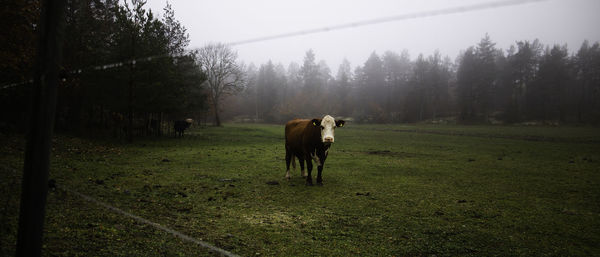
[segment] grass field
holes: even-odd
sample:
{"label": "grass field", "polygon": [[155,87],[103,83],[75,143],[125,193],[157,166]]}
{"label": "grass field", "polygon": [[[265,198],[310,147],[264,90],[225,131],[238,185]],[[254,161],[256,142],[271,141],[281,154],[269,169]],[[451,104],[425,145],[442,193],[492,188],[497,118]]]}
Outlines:
{"label": "grass field", "polygon": [[[61,189],[66,188],[86,194],[106,203],[243,256],[546,256],[600,256],[600,129],[584,127],[547,127],[392,125],[348,125],[338,131],[323,173],[324,187],[306,187],[298,169],[290,181],[284,180],[285,170],[282,125],[246,125],[228,124],[222,128],[194,129],[183,138],[140,139],[132,145],[58,135],[54,141],[51,176],[59,187],[48,195],[44,248],[44,256],[193,256],[212,255],[207,250],[149,226],[116,214]],[[13,255],[16,238],[22,157],[24,146],[22,136],[0,136],[1,256]]]}

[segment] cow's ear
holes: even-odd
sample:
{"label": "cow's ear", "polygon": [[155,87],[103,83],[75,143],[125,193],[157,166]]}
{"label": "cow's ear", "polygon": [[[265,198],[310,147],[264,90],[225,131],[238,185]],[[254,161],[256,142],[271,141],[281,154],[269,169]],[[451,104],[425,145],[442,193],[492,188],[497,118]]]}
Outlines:
{"label": "cow's ear", "polygon": [[337,120],[336,122],[336,126],[339,127],[343,127],[345,123],[345,121],[343,120]]}
{"label": "cow's ear", "polygon": [[321,120],[319,119],[314,119],[310,122],[314,125],[312,126],[320,126],[321,124]]}

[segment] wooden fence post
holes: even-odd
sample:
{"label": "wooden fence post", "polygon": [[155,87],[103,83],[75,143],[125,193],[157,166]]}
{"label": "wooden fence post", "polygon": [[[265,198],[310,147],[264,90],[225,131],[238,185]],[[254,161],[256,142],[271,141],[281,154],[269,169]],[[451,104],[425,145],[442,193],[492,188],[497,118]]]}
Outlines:
{"label": "wooden fence post", "polygon": [[64,35],[66,0],[45,0],[42,4],[39,39],[34,81],[33,99],[24,162],[17,243],[16,256],[40,256],[41,252],[46,200],[48,187],[48,179],[49,161],[55,114],[57,88],[59,81],[59,67],[62,60],[62,43]]}

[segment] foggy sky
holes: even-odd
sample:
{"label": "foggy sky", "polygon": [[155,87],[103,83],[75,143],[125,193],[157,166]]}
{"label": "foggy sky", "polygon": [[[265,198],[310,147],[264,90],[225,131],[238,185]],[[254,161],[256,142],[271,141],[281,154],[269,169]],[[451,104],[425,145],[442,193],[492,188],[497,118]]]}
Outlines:
{"label": "foggy sky", "polygon": [[[571,52],[576,51],[585,39],[591,42],[600,41],[600,0],[551,0],[471,12],[390,22],[366,26],[234,46],[242,62],[259,65],[271,60],[276,63],[282,63],[286,68],[291,61],[301,64],[307,49],[313,49],[318,60],[325,60],[334,73],[344,58],[348,59],[353,67],[363,64],[374,50],[380,55],[389,50],[399,53],[404,49],[408,50],[413,61],[420,52],[427,56],[437,50],[454,60],[463,49],[477,44],[487,32],[499,48],[506,49],[517,41],[538,39],[545,45],[566,44]],[[361,1],[327,0],[314,0],[292,1],[264,0],[252,1],[236,0],[204,1],[170,0],[176,17],[188,30],[191,42],[189,48],[198,48],[210,42],[230,43],[245,40],[378,18],[476,4],[494,1],[456,0],[370,0]],[[149,0],[147,6],[160,16],[167,0]]]}

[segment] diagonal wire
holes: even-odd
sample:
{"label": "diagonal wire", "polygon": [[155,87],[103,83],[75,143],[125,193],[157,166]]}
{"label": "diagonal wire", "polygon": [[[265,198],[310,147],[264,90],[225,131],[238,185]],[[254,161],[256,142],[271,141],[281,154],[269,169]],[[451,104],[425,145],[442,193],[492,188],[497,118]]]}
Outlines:
{"label": "diagonal wire", "polygon": [[477,11],[525,4],[530,3],[546,1],[548,0],[504,0],[464,6],[453,7],[435,10],[412,13],[378,18],[354,22],[330,26],[304,30],[267,36],[259,37],[251,39],[235,41],[228,44],[232,46],[259,42],[305,35],[318,33],[322,33],[351,28],[366,26],[383,23],[414,19],[454,14]]}
{"label": "diagonal wire", "polygon": [[112,211],[123,216],[128,217],[137,221],[153,227],[156,229],[161,230],[181,239],[185,241],[191,242],[196,244],[222,256],[231,257],[237,257],[239,256],[221,248],[215,246],[207,242],[194,238],[175,230],[169,228],[160,224],[130,213],[118,208],[108,204],[99,201],[89,196],[70,189],[63,186],[59,187],[55,185],[55,187],[63,190],[69,193],[76,195],[85,200],[94,203]]}

